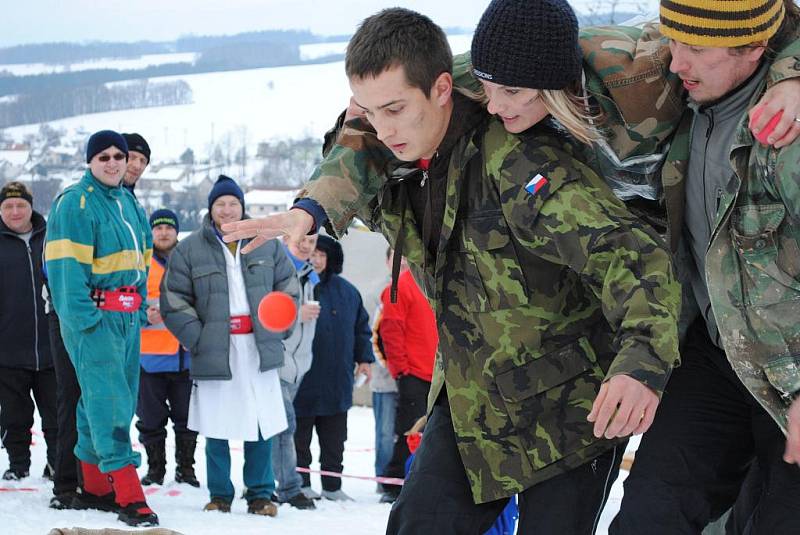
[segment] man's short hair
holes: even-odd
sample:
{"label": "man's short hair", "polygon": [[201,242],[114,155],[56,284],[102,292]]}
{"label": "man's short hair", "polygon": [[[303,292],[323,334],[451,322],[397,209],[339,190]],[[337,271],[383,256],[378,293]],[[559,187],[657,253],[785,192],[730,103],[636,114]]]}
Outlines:
{"label": "man's short hair", "polygon": [[389,8],[367,18],[361,24],[348,44],[345,61],[346,75],[350,78],[376,77],[391,68],[399,66],[403,67],[408,84],[423,91],[426,96],[430,95],[435,80],[444,72],[452,73],[452,53],[444,31],[426,16],[404,8]]}

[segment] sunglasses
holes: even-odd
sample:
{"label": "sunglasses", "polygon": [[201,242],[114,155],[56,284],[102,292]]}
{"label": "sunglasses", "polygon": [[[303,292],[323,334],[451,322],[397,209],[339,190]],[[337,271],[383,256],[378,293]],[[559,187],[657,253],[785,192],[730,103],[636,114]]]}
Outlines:
{"label": "sunglasses", "polygon": [[[112,156],[105,154],[103,154],[97,157],[100,162],[107,162],[111,160]],[[113,159],[117,161],[120,161],[125,159],[126,157],[124,153],[117,153],[113,155]]]}

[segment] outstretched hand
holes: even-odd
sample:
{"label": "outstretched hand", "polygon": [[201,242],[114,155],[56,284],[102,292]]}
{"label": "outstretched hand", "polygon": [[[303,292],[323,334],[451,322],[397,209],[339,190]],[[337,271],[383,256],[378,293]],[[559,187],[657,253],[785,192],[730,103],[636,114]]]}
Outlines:
{"label": "outstretched hand", "polygon": [[644,433],[652,424],[656,409],[659,403],[659,398],[653,390],[637,380],[627,375],[617,375],[605,382],[601,387],[587,420],[594,423],[594,435],[598,438],[604,437],[609,439]]}
{"label": "outstretched hand", "polygon": [[314,219],[309,213],[300,209],[292,209],[286,212],[270,215],[263,218],[252,218],[222,225],[223,240],[227,243],[249,238],[253,239],[241,250],[242,254],[246,254],[263,244],[268,240],[282,236],[288,236],[289,240],[296,243],[300,242],[314,226]]}
{"label": "outstretched hand", "polygon": [[[766,91],[759,102],[748,112],[750,119],[750,128],[754,135],[759,133],[778,112],[783,111],[783,115],[768,137],[768,142],[777,149],[790,144],[800,135],[800,80],[794,78],[779,82]],[[758,108],[763,108],[757,119],[753,120],[755,112]]]}

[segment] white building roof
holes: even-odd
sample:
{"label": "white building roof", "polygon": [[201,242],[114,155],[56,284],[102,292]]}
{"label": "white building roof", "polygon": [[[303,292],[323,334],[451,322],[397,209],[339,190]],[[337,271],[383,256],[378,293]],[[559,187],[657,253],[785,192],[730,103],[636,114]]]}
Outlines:
{"label": "white building roof", "polygon": [[184,177],[185,173],[185,168],[181,166],[176,167],[166,167],[156,170],[149,170],[142,176],[142,180],[154,180],[177,181]]}
{"label": "white building roof", "polygon": [[276,206],[284,206],[289,207],[294,201],[297,191],[295,190],[257,190],[251,190],[245,193],[245,203],[249,206],[267,205]]}
{"label": "white building roof", "polygon": [[20,166],[25,164],[29,160],[30,150],[0,150],[0,161],[6,161],[14,165]]}

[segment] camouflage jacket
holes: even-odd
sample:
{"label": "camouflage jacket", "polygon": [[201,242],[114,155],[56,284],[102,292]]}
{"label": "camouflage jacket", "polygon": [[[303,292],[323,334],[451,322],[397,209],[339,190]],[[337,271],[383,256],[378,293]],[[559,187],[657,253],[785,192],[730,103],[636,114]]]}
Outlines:
{"label": "camouflage jacket", "polygon": [[[614,442],[596,439],[586,418],[602,382],[611,375],[629,374],[660,393],[678,356],[676,319],[680,294],[667,254],[656,234],[629,213],[591,169],[573,158],[574,146],[548,128],[536,127],[522,139],[506,132],[497,120],[487,118],[483,126],[457,142],[449,161],[442,235],[434,257],[423,247],[418,224],[408,206],[403,212],[402,188],[417,185],[391,179],[368,155],[381,150],[375,136],[347,128],[302,194],[320,202],[334,226],[330,229],[341,234],[354,211],[394,243],[399,232],[405,232],[405,253],[436,314],[440,337],[431,401],[446,387],[459,450],[476,502],[482,503],[511,495],[591,459],[612,446]],[[524,189],[536,174],[545,177],[545,185],[533,194]],[[396,176],[410,171],[401,166],[390,173]]]}
{"label": "camouflage jacket", "polygon": [[[800,230],[800,140],[778,150],[756,143],[748,127],[748,118],[745,114],[738,127],[729,153],[734,176],[727,190],[722,193],[706,258],[706,279],[712,308],[726,355],[742,382],[785,432],[787,410],[792,400],[800,391]],[[663,169],[665,199],[669,221],[672,248],[678,252],[684,246],[680,239],[683,226],[687,156],[689,152],[692,111],[687,111],[679,128]],[[763,93],[763,84],[749,105],[754,105]],[[692,263],[691,257],[684,252],[684,257]],[[800,58],[795,67],[800,71]]]}
{"label": "camouflage jacket", "polygon": [[[641,27],[611,26],[593,26],[580,29],[579,40],[584,62],[584,87],[602,114],[601,130],[606,138],[584,154],[583,158],[600,173],[618,197],[624,200],[635,198],[658,200],[662,198],[660,171],[686,104],[680,79],[669,70],[671,58],[668,39],[659,33],[659,23],[648,23]],[[769,84],[800,75],[796,66],[800,61],[800,41],[795,41],[778,53],[768,73]],[[455,85],[473,91],[481,88],[471,73],[470,54],[455,56],[453,74]],[[647,206],[653,213],[643,214],[658,226],[665,222],[660,220],[663,211],[654,203]]]}

